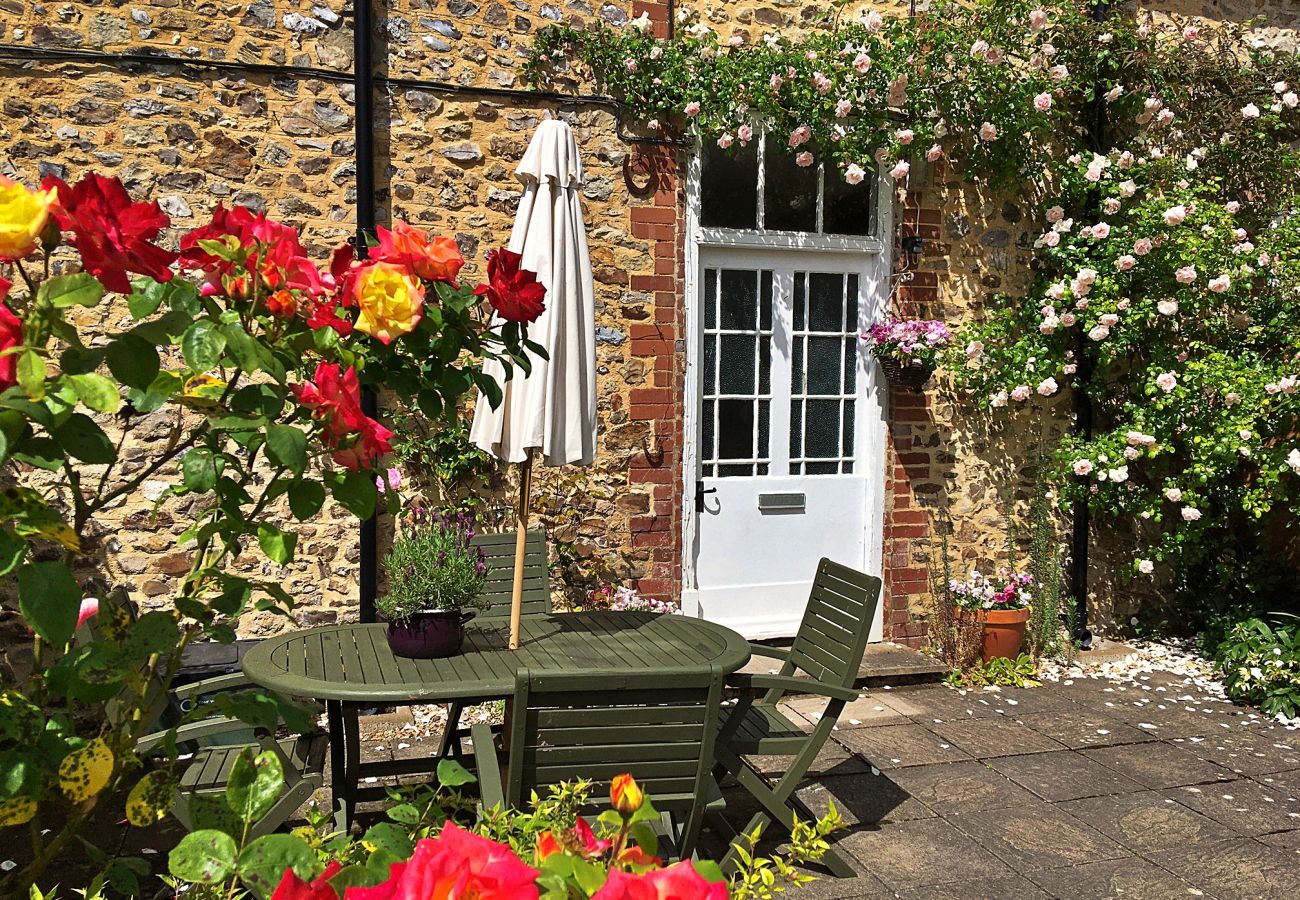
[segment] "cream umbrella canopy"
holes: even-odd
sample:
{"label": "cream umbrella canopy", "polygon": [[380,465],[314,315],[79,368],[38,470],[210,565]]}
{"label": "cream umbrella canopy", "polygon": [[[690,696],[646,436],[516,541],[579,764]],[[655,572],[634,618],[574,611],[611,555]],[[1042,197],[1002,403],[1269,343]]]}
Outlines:
{"label": "cream umbrella canopy", "polygon": [[517,369],[508,381],[502,364],[490,359],[483,370],[502,386],[503,400],[494,410],[480,395],[471,429],[471,441],[496,458],[521,465],[510,633],[510,649],[518,647],[525,542],[534,452],[540,451],[544,466],[588,465],[594,461],[596,428],[594,292],[589,254],[579,194],[584,176],[576,142],[569,124],[552,118],[540,123],[515,173],[524,188],[508,248],[522,256],[521,268],[535,272],[546,290],[545,311],[528,328],[528,338],[546,349],[548,359],[531,356],[532,370],[528,375]]}

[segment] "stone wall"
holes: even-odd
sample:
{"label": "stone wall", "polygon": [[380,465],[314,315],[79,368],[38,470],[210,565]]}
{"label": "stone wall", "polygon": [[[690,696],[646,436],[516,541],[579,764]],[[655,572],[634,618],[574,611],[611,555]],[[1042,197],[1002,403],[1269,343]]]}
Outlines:
{"label": "stone wall", "polygon": [[[493,91],[523,88],[519,71],[534,32],[551,21],[623,21],[646,10],[666,32],[666,0],[376,0],[376,54],[383,77],[442,83],[390,85],[376,101],[378,221],[401,217],[457,239],[467,259],[466,278],[481,272],[484,253],[507,238],[520,190],[512,171],[535,124],[549,112],[573,123],[589,176],[583,193],[597,287],[599,455],[591,470],[540,471],[536,494],[570,580],[599,577],[634,580],[648,593],[673,599],[680,592],[684,345],[681,159],[670,148],[625,142],[609,108]],[[0,0],[0,42],[57,52],[168,53],[192,62],[187,66],[103,60],[0,61],[0,173],[33,181],[50,171],[72,179],[91,169],[120,175],[134,195],[158,197],[180,231],[201,223],[218,202],[247,204],[303,229],[307,244],[320,255],[355,232],[351,7],[342,0],[87,0],[75,4]],[[957,568],[988,564],[1003,555],[1006,515],[1031,496],[1035,461],[1069,423],[1062,409],[1018,425],[984,419],[940,382],[928,394],[891,396],[886,536],[887,634],[919,643],[939,530],[947,532]],[[939,170],[926,175],[918,168],[897,222],[926,241],[918,273],[895,297],[898,310],[959,319],[976,313],[991,292],[1020,289],[1029,275],[1031,200],[994,197]],[[141,599],[165,600],[189,561],[175,541],[184,513],[168,500],[155,520],[149,510],[176,473],[163,471],[137,497],[103,517],[107,574],[130,583]],[[300,620],[319,623],[356,615],[356,523],[328,512],[303,530],[299,563],[282,572],[251,552],[243,562],[285,582],[301,598]],[[819,28],[833,9],[828,2],[693,3],[722,34]],[[1169,1],[1148,6],[1176,14],[1269,18],[1271,42],[1293,41],[1297,12],[1291,0]],[[149,420],[127,455],[134,465],[166,426]],[[904,16],[908,0],[861,4]],[[280,623],[249,619],[244,633],[263,633]],[[513,490],[508,477],[498,481],[498,501]],[[1102,580],[1103,606],[1116,602]]]}

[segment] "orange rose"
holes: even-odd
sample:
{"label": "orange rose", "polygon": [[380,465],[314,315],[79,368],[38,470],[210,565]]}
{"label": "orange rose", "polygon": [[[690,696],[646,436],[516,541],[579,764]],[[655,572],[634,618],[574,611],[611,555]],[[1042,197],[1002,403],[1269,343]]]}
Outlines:
{"label": "orange rose", "polygon": [[640,808],[644,801],[644,793],[635,780],[630,774],[621,774],[614,777],[611,782],[611,803],[618,812],[625,816],[630,815]]}
{"label": "orange rose", "polygon": [[379,242],[374,257],[378,260],[406,267],[421,279],[429,281],[442,281],[454,284],[465,261],[455,240],[440,235],[430,240],[427,233],[396,219],[392,232],[380,226],[376,229]]}

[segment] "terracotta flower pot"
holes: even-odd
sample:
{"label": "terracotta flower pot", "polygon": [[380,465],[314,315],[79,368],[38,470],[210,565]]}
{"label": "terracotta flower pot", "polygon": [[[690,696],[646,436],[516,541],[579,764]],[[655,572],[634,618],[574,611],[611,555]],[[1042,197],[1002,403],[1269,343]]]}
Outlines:
{"label": "terracotta flower pot", "polygon": [[995,658],[1016,659],[1020,654],[1027,627],[1030,612],[1028,608],[1018,609],[992,609],[978,611],[982,625],[981,646],[981,657],[986,663]]}
{"label": "terracotta flower pot", "polygon": [[409,619],[400,622],[388,620],[386,633],[388,644],[394,655],[407,658],[424,659],[448,657],[459,652],[463,638],[463,626],[475,616],[475,612],[449,611],[427,611],[413,614]]}

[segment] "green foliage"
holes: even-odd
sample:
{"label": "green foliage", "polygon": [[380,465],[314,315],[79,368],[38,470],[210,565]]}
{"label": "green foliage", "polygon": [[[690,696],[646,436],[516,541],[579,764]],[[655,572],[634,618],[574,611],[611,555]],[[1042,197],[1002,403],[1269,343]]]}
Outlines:
{"label": "green foliage", "polygon": [[481,486],[498,471],[494,459],[469,440],[469,427],[462,417],[430,419],[416,412],[404,411],[394,417],[396,437],[393,442],[394,451],[404,474],[436,496],[440,505],[469,513],[479,508],[485,498]]}
{"label": "green foliage", "polygon": [[[241,553],[253,572],[259,556],[268,572],[294,561],[298,535],[284,508],[300,523],[317,515],[331,499],[362,519],[373,515],[380,500],[375,481],[385,430],[360,412],[360,387],[382,387],[403,406],[439,417],[482,382],[481,360],[496,357],[509,369],[522,358],[527,337],[519,325],[493,330],[469,284],[426,284],[423,314],[408,332],[384,344],[336,317],[336,326],[315,320],[316,305],[354,317],[332,278],[320,272],[289,229],[267,221],[257,231],[198,241],[212,259],[175,268],[135,260],[130,272],[153,271],[130,282],[123,315],[108,313],[115,296],[98,278],[69,264],[57,226],[21,259],[0,263],[6,313],[17,316],[21,329],[5,324],[5,349],[15,372],[0,385],[0,465],[7,475],[0,496],[0,572],[16,574],[16,610],[35,636],[33,675],[0,711],[0,717],[36,712],[27,728],[0,727],[0,753],[10,774],[0,782],[0,825],[27,825],[33,838],[29,864],[0,874],[0,896],[21,895],[75,840],[102,797],[132,791],[142,775],[135,742],[155,728],[155,695],[169,684],[186,646],[196,640],[233,641],[233,620],[253,609],[288,615],[294,603],[275,573],[264,580],[227,572]],[[112,574],[101,570],[106,511],[119,509],[151,480],[171,483],[157,505],[169,504],[177,557],[189,560],[167,605],[130,625],[124,596],[108,604]],[[263,693],[256,697],[222,698],[226,710],[275,729],[292,707]],[[152,819],[175,779],[161,777],[135,797],[139,821]],[[90,747],[93,778],[61,779],[58,767]],[[85,595],[101,598],[100,614],[73,640]],[[206,865],[198,839],[190,839],[192,873]],[[101,228],[109,244],[122,238],[107,221]],[[203,292],[188,273],[201,266]],[[60,253],[59,274],[49,274],[54,253]],[[168,252],[154,247],[152,259],[168,259]]]}
{"label": "green foliage", "polygon": [[1263,618],[1251,618],[1236,625],[1215,651],[1215,661],[1222,675],[1228,695],[1235,700],[1257,706],[1268,714],[1289,719],[1300,717],[1300,618],[1280,615],[1271,624]]}
{"label": "green foliage", "polygon": [[[838,14],[825,27],[794,38],[777,31],[751,44],[732,45],[684,9],[672,40],[662,41],[632,25],[619,29],[552,25],[539,32],[526,70],[533,83],[550,87],[590,74],[604,91],[626,104],[643,125],[651,121],[676,134],[690,133],[705,142],[731,146],[746,127],[769,132],[769,145],[814,152],[827,162],[828,177],[843,179],[849,166],[889,168],[936,145],[972,173],[1005,184],[1037,176],[1044,149],[1078,122],[1077,104],[1057,102],[1047,109],[1035,108],[1035,96],[1080,96],[1091,89],[1099,31],[1083,3],[992,0],[964,3],[937,0],[915,16],[849,18]],[[1029,11],[1041,6],[1051,11],[1050,28],[1035,30],[1029,26]],[[1101,53],[1128,52],[1130,31]],[[786,140],[800,128],[807,128],[808,141]],[[980,136],[986,123],[996,127],[997,137]]]}
{"label": "green foliage", "polygon": [[1028,654],[1021,654],[1017,659],[995,658],[987,662],[977,662],[959,670],[955,670],[945,677],[945,682],[958,687],[1036,687],[1042,684],[1037,679],[1038,667],[1034,658]]}

